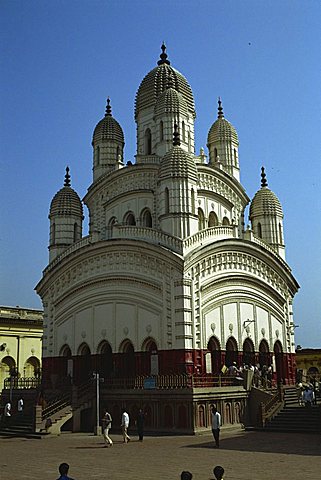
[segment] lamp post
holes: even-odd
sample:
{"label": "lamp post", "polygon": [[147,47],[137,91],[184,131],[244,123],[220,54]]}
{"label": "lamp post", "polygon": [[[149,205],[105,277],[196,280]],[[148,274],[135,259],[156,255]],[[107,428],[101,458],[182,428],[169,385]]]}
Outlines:
{"label": "lamp post", "polygon": [[97,435],[101,435],[100,418],[99,414],[100,412],[100,396],[99,385],[101,380],[98,372],[93,372],[93,377],[96,383],[95,387],[96,389],[96,424],[94,428],[94,435],[99,436]]}

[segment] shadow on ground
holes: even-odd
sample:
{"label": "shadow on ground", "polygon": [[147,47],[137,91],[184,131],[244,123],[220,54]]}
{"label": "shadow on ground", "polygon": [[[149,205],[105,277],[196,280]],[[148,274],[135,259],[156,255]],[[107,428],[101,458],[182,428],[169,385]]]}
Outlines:
{"label": "shadow on ground", "polygon": [[[225,450],[272,453],[289,454],[313,456],[319,456],[321,453],[321,439],[320,435],[316,434],[277,433],[273,432],[244,432],[235,436],[229,436],[224,438],[224,432],[221,437],[220,448],[220,452]],[[214,450],[214,441],[203,443],[183,446],[180,448],[206,448]]]}

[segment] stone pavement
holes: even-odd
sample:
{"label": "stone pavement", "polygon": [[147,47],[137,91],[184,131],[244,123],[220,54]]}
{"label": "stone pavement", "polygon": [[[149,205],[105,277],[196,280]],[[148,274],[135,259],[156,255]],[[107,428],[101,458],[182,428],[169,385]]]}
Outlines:
{"label": "stone pavement", "polygon": [[195,436],[145,437],[143,444],[135,437],[127,444],[123,444],[120,435],[111,435],[114,441],[113,447],[104,448],[103,439],[89,434],[77,434],[65,433],[60,436],[51,436],[38,440],[0,438],[0,480],[7,480],[55,480],[58,476],[57,468],[60,462],[68,462],[71,467],[69,473],[76,480],[111,480],[168,479],[179,480],[181,470],[190,470],[193,474],[193,480],[213,480],[213,467],[218,464],[225,468],[224,480],[321,480],[321,435],[276,433],[270,432],[246,432],[239,430],[223,430],[221,437],[221,448],[215,450],[210,432]]}

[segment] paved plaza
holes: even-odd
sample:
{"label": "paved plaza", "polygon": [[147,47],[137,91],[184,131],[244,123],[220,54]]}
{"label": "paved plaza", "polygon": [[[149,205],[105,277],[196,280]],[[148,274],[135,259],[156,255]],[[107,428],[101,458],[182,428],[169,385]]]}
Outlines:
{"label": "paved plaza", "polygon": [[225,469],[224,480],[301,480],[305,478],[312,480],[321,480],[321,435],[251,432],[246,432],[239,430],[229,430],[221,432],[221,449],[214,449],[210,432],[195,436],[145,437],[142,444],[134,435],[128,444],[123,444],[120,435],[111,435],[114,441],[113,447],[104,448],[103,438],[88,434],[77,434],[65,433],[60,436],[49,436],[40,440],[33,440],[14,438],[0,438],[0,480],[19,480],[28,479],[55,480],[58,476],[57,467],[60,462],[67,462],[71,466],[69,474],[76,480],[97,480],[180,479],[181,470],[190,470],[193,474],[193,480],[206,480],[213,479],[213,467],[220,463]]}

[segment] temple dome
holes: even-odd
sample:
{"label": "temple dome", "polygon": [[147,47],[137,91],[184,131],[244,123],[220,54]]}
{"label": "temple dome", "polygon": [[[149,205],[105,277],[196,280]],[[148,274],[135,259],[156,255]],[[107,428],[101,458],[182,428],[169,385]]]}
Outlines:
{"label": "temple dome", "polygon": [[267,187],[266,176],[263,166],[261,175],[262,177],[261,189],[257,191],[252,200],[250,206],[250,210],[249,215],[250,219],[259,216],[266,216],[275,215],[279,216],[283,218],[283,212],[281,204],[278,198],[273,191],[272,191]]}
{"label": "temple dome", "polygon": [[77,193],[71,188],[70,183],[69,168],[67,167],[66,171],[64,187],[59,190],[55,195],[52,200],[50,206],[49,219],[53,216],[78,216],[83,218],[83,207],[80,199]]}
{"label": "temple dome", "polygon": [[181,94],[176,90],[172,87],[168,87],[165,91],[161,93],[156,102],[155,109],[155,114],[157,115],[165,113],[169,113],[180,114],[187,116],[188,112],[187,104],[182,94]]}
{"label": "temple dome", "polygon": [[172,67],[167,59],[166,49],[165,45],[162,45],[163,52],[160,56],[161,60],[158,61],[158,65],[145,76],[138,89],[135,102],[135,118],[137,118],[139,112],[147,108],[155,106],[157,99],[167,87],[170,77],[173,84],[174,89],[181,94],[185,101],[188,109],[195,118],[195,108],[192,90],[186,79],[182,74]]}
{"label": "temple dome", "polygon": [[119,143],[124,144],[124,136],[123,131],[119,123],[112,117],[109,97],[107,100],[107,104],[105,116],[102,120],[99,121],[94,130],[92,144],[98,143],[102,141],[106,141],[112,140]]}
{"label": "temple dome", "polygon": [[190,154],[181,148],[180,146],[176,145],[165,155],[161,161],[160,168],[159,179],[163,180],[170,178],[188,178],[196,182],[198,177],[197,171],[193,155]]}

